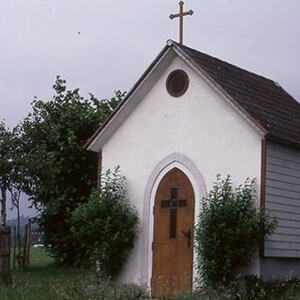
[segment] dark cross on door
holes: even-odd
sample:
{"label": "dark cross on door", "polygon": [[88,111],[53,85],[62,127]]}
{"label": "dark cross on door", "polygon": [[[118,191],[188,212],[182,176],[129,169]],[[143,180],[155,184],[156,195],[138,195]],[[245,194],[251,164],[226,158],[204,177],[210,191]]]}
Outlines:
{"label": "dark cross on door", "polygon": [[162,200],[161,203],[161,207],[164,208],[170,207],[170,232],[169,236],[171,238],[169,239],[176,238],[177,224],[177,207],[186,207],[187,205],[187,200],[182,200],[178,199],[178,189],[176,188],[171,188],[171,199],[169,200]]}
{"label": "dark cross on door", "polygon": [[182,1],[179,2],[180,10],[178,14],[172,14],[168,17],[172,20],[175,18],[179,17],[179,21],[180,25],[179,28],[180,44],[183,44],[183,17],[188,15],[192,15],[194,12],[191,10],[187,11],[189,12],[184,12],[183,10],[184,2]]}

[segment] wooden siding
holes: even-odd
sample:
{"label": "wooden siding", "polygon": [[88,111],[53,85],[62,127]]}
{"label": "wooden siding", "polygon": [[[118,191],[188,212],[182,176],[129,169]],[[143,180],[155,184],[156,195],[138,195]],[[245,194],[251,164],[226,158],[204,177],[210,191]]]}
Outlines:
{"label": "wooden siding", "polygon": [[277,218],[278,222],[276,232],[265,241],[264,255],[268,257],[300,257],[300,151],[295,150],[278,144],[267,142],[266,158],[266,183],[265,206],[269,213]]}

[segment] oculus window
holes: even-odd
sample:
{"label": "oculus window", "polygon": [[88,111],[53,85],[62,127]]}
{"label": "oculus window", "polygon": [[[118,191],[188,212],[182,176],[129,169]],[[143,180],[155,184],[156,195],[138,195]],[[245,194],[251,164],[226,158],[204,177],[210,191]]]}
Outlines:
{"label": "oculus window", "polygon": [[170,95],[174,97],[179,97],[183,95],[186,91],[188,89],[189,83],[189,79],[187,73],[182,70],[173,70],[169,75],[167,79],[166,84],[167,90]]}

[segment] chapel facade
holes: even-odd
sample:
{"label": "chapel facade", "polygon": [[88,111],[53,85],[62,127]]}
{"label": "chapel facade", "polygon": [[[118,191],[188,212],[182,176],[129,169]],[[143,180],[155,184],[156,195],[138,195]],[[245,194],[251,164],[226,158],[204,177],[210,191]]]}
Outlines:
{"label": "chapel facade", "polygon": [[95,133],[87,143],[86,149],[100,153],[102,171],[120,166],[123,174],[127,177],[129,199],[137,209],[141,225],[135,247],[119,279],[120,282],[133,282],[158,292],[159,278],[178,277],[176,289],[191,288],[195,280],[195,256],[193,247],[192,230],[201,209],[201,199],[212,187],[217,174],[231,175],[234,184],[239,185],[248,177],[257,179],[258,184],[256,202],[257,207],[264,205],[278,220],[276,232],[266,240],[263,251],[256,256],[244,272],[257,275],[265,280],[271,280],[283,277],[300,275],[300,105],[275,82],[170,40],[111,116]]}

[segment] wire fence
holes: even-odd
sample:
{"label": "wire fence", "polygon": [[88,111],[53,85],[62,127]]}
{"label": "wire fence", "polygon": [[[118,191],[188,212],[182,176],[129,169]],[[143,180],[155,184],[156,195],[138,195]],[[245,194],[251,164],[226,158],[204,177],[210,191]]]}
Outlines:
{"label": "wire fence", "polygon": [[32,236],[31,233],[32,228],[30,219],[28,223],[25,227],[25,231],[21,235],[17,233],[16,226],[10,227],[0,227],[0,283],[11,284],[11,274],[12,268],[15,269],[17,264],[19,269],[28,267],[30,263],[30,251],[32,242],[31,239]]}

